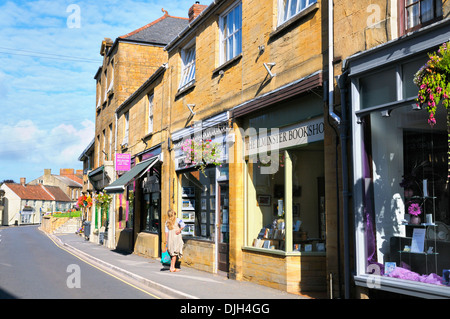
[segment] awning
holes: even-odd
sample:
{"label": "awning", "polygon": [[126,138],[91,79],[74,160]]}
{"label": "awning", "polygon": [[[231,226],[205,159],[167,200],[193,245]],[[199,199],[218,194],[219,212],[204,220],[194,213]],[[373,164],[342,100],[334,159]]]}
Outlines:
{"label": "awning", "polygon": [[149,170],[159,160],[159,156],[150,159],[143,162],[139,163],[130,170],[128,171],[115,181],[108,186],[104,188],[104,191],[108,193],[120,193],[124,192],[125,188],[130,181],[137,177],[139,178]]}

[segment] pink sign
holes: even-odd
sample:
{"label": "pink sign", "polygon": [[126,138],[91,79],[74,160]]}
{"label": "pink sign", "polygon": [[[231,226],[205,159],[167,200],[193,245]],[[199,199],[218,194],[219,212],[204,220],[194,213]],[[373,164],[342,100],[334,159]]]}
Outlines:
{"label": "pink sign", "polygon": [[129,171],[131,168],[131,154],[126,154],[116,153],[115,168],[116,171]]}

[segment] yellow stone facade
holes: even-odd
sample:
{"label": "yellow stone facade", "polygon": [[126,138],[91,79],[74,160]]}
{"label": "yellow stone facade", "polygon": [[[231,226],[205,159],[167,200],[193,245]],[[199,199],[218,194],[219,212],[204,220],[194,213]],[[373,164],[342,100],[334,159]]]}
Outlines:
{"label": "yellow stone facade", "polygon": [[[115,111],[133,94],[132,101],[118,113],[116,152],[128,152],[135,155],[159,145],[163,156],[161,186],[161,225],[166,221],[165,213],[169,208],[178,209],[180,205],[180,176],[175,170],[175,155],[170,136],[175,132],[191,127],[197,121],[204,121],[216,115],[231,110],[235,107],[277,91],[294,82],[317,73],[326,74],[328,70],[328,1],[318,1],[289,21],[278,26],[278,0],[263,1],[242,1],[242,53],[226,63],[220,63],[220,17],[235,1],[222,1],[210,5],[199,19],[192,22],[189,28],[165,47],[147,47],[121,42],[114,53],[114,89],[113,100],[109,101],[97,111],[96,138],[113,122]],[[301,96],[315,95],[323,102],[324,134],[323,146],[326,220],[326,254],[276,253],[246,248],[247,197],[246,164],[242,161],[244,144],[240,129],[245,128],[245,119],[231,117],[229,124],[234,134],[233,155],[229,168],[229,207],[230,231],[229,254],[229,278],[250,281],[294,293],[323,292],[336,294],[339,289],[339,251],[342,251],[342,227],[339,223],[337,203],[342,203],[342,171],[335,168],[341,157],[335,125],[328,121],[328,110],[325,78],[322,74],[320,85]],[[397,1],[353,1],[334,1],[334,54],[332,58],[334,74],[339,76],[346,57],[399,37]],[[212,272],[217,272],[215,241],[186,240],[182,265]],[[158,249],[165,249],[165,236],[163,226],[161,236],[136,232],[122,237],[118,212],[116,210],[116,243],[124,242],[124,248],[133,244],[135,253],[158,258]],[[182,65],[182,50],[195,42],[195,82],[187,88],[179,89]],[[148,94],[153,94],[154,129],[151,135],[148,131]],[[121,147],[125,128],[124,115],[128,111],[130,127],[127,147]],[[141,91],[142,85],[166,61],[166,69]],[[334,81],[334,107],[340,106],[339,89]],[[450,13],[450,1],[443,1],[444,17]],[[275,76],[271,77],[263,63],[270,64],[270,70]],[[106,148],[100,138],[100,148],[95,147],[95,152]],[[109,57],[105,58],[103,69],[108,69]],[[193,107],[194,116],[188,109],[188,105]],[[334,285],[329,287],[332,277]],[[139,216],[139,208],[134,213]]]}
{"label": "yellow stone facade", "polygon": [[[296,19],[290,21],[281,28],[277,26],[277,0],[262,2],[246,1],[242,2],[242,53],[232,61],[221,65],[219,55],[220,40],[219,17],[233,2],[225,1],[214,9],[214,13],[205,17],[188,35],[167,46],[169,55],[168,70],[165,75],[165,84],[168,90],[170,114],[169,132],[173,133],[217,114],[227,111],[240,104],[278,89],[289,83],[323,70],[323,62],[326,57],[326,49],[322,40],[323,28],[322,13],[327,7],[319,1]],[[244,244],[246,216],[245,164],[241,161],[243,145],[239,130],[243,124],[240,120],[233,120],[231,124],[235,135],[234,152],[235,160],[229,164],[230,230],[229,257],[229,278],[250,281],[295,293],[302,293],[310,291],[326,291],[327,287],[326,256],[279,255],[242,249]],[[186,265],[204,270],[214,271],[214,257],[215,244],[189,240],[185,247],[186,253],[181,262]],[[195,84],[186,90],[179,90],[182,63],[181,50],[195,38],[196,56]],[[175,180],[175,188],[170,187],[170,194],[174,194],[175,201],[170,197],[168,205],[176,209],[179,207],[178,187],[179,177],[171,168],[165,181]],[[174,155],[172,151],[165,159],[164,166],[174,167]],[[277,75],[270,79],[263,63],[276,63],[270,70]],[[190,116],[187,104],[194,105],[195,116]],[[332,216],[328,222],[334,222]],[[333,214],[330,208],[329,216]],[[167,164],[166,159],[172,160]]]}

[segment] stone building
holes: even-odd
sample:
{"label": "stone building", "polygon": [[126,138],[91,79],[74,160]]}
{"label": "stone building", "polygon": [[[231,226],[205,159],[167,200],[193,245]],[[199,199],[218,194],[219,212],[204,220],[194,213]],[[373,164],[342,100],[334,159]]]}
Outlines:
{"label": "stone building", "polygon": [[[434,120],[427,123],[430,118],[425,106],[417,102],[419,87],[414,81],[417,72],[427,63],[428,55],[438,51],[439,47],[450,40],[450,2],[441,0],[419,1],[393,1],[339,1],[334,3],[334,74],[339,79],[336,84],[336,109],[342,110],[340,131],[342,151],[348,160],[342,160],[343,184],[342,198],[344,214],[347,218],[347,229],[351,230],[350,238],[354,237],[353,259],[347,258],[344,272],[347,282],[345,296],[350,296],[349,286],[353,279],[356,288],[354,297],[361,298],[387,297],[395,294],[427,298],[450,298],[447,269],[450,253],[450,206],[448,181],[448,131],[450,127],[448,113],[442,105],[438,105]],[[416,223],[414,215],[410,214],[411,207],[417,207],[421,221]]]}
{"label": "stone building", "polygon": [[[132,150],[134,146],[124,131],[134,127],[121,128],[120,140],[116,138],[118,134],[118,125],[115,111],[121,105],[168,59],[163,47],[187,25],[187,18],[180,18],[169,15],[167,11],[163,10],[164,16],[138,29],[117,38],[113,41],[107,37],[101,42],[100,53],[103,58],[103,64],[98,70],[94,77],[96,81],[96,98],[95,133],[94,142],[92,146],[93,152],[87,156],[80,156],[82,160],[92,159],[90,170],[87,174],[94,193],[98,193],[117,178],[114,166],[115,154]],[[114,238],[114,227],[107,227],[108,217],[101,218],[94,206],[92,210],[92,221],[102,219],[94,225],[101,227],[106,238]],[[114,240],[105,240],[106,244],[112,248],[115,244]],[[91,240],[95,241],[99,238],[92,235]],[[130,118],[126,120],[134,122],[135,118]],[[91,150],[90,146],[87,151]]]}
{"label": "stone building", "polygon": [[36,185],[40,184],[48,186],[56,186],[63,190],[66,195],[70,198],[73,203],[75,203],[82,192],[82,177],[83,175],[81,170],[67,169],[60,169],[59,175],[55,174],[52,174],[51,169],[44,169],[44,174],[37,178],[27,183],[31,185]]}
{"label": "stone building", "polygon": [[[439,213],[426,211],[432,218],[426,225],[412,226],[404,220],[406,203],[418,196],[416,189],[400,190],[401,178],[415,167],[410,153],[418,150],[416,159],[432,159],[437,163],[447,149],[443,137],[445,133],[445,111],[436,112],[439,123],[432,132],[425,124],[424,110],[410,113],[418,92],[411,79],[426,60],[427,54],[449,39],[449,3],[440,0],[396,1],[276,1],[254,2],[221,0],[205,6],[197,3],[189,9],[190,21],[163,47],[169,57],[114,109],[116,152],[129,156],[129,169],[112,171],[104,190],[114,196],[114,205],[110,220],[114,226],[116,245],[147,256],[158,257],[165,244],[165,211],[174,208],[187,226],[183,230],[185,249],[181,265],[215,273],[222,273],[233,279],[250,281],[294,293],[344,298],[377,296],[381,292],[393,292],[424,297],[449,295],[448,287],[437,284],[436,275],[443,277],[448,255],[446,239],[437,242],[437,237],[448,231],[448,192],[439,178],[446,161],[421,172],[420,183],[429,181],[433,187],[422,187],[421,200],[439,200]],[[395,262],[398,270],[421,271],[429,282],[413,283],[384,271],[385,262]],[[419,257],[408,254],[413,230],[422,227],[426,232],[426,251],[419,251]],[[423,190],[431,191],[435,185],[438,192],[426,197]]]}
{"label": "stone building", "polygon": [[[327,133],[331,132],[326,118],[323,89],[327,45],[323,27],[326,22],[327,4],[319,1],[300,2],[294,11],[290,7],[275,1],[251,5],[243,1],[219,1],[210,4],[183,32],[166,47],[169,54],[167,85],[171,99],[169,130],[173,147],[164,158],[170,158],[169,176],[163,180],[174,180],[167,190],[172,196],[168,205],[176,209],[187,224],[184,264],[212,272],[225,272],[230,278],[251,281],[295,293],[327,292],[327,275],[336,261],[334,257],[335,227],[327,227],[336,223],[334,179],[334,146],[328,147]],[[212,142],[221,149],[221,166],[208,165],[204,172],[186,158],[186,154],[181,147],[189,138],[201,143]],[[273,144],[271,151],[277,155],[267,158],[267,152],[259,147],[263,140],[280,137],[290,137]],[[305,129],[311,137],[306,139]]]}

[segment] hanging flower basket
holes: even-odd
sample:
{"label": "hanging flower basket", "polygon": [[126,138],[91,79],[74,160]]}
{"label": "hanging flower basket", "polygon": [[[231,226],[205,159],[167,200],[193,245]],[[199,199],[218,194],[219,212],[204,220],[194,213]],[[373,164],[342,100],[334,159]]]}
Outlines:
{"label": "hanging flower basket", "polygon": [[419,107],[425,105],[429,113],[428,123],[432,126],[436,123],[435,114],[437,106],[441,102],[444,107],[448,110],[450,103],[450,41],[441,45],[437,52],[435,52],[428,54],[429,59],[425,65],[421,67],[414,77],[414,82],[419,88],[418,96],[416,100]]}
{"label": "hanging flower basket", "polygon": [[80,208],[84,208],[93,206],[92,205],[92,200],[91,196],[89,196],[83,195],[79,197],[77,201],[77,206]]}
{"label": "hanging flower basket", "polygon": [[110,204],[112,200],[112,196],[108,194],[101,192],[96,196],[96,201],[95,199],[96,205],[97,207],[102,209],[103,214],[105,214],[108,212]]}
{"label": "hanging flower basket", "polygon": [[181,148],[185,156],[185,163],[190,164],[200,169],[205,176],[205,167],[211,164],[216,166],[221,165],[220,161],[221,155],[221,147],[220,143],[212,142],[212,139],[197,141],[193,139],[186,139],[182,144]]}

